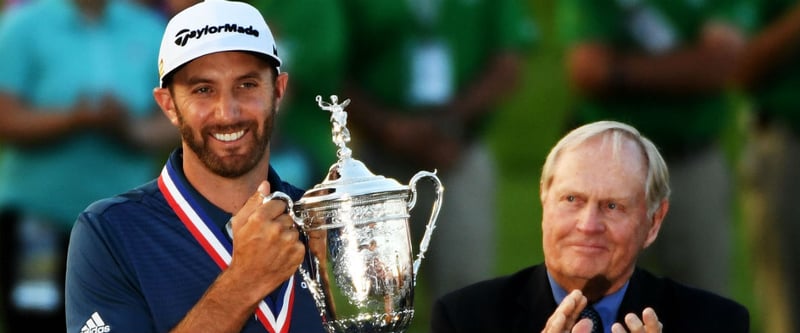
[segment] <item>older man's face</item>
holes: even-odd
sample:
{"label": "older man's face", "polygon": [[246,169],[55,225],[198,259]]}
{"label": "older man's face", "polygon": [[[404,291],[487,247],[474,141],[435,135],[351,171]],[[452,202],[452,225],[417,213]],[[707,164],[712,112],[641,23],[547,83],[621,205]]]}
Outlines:
{"label": "older man's face", "polygon": [[542,199],[543,213],[543,247],[548,270],[562,287],[569,289],[583,289],[589,280],[606,281],[604,289],[613,291],[621,287],[632,273],[636,258],[648,241],[653,223],[648,219],[645,192],[646,171],[642,152],[634,142],[625,140],[617,155],[613,155],[610,141],[604,142],[602,137],[596,137],[576,147],[563,151],[556,162],[552,181],[544,191]]}

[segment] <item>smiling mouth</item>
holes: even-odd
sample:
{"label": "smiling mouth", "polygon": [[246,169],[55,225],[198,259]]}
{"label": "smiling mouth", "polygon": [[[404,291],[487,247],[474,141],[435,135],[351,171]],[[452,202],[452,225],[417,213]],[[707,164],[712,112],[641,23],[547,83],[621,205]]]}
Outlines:
{"label": "smiling mouth", "polygon": [[572,244],[572,248],[576,251],[586,253],[596,253],[605,252],[607,248],[598,244],[586,243],[581,243],[577,244]]}
{"label": "smiling mouth", "polygon": [[244,130],[240,130],[232,133],[217,133],[213,134],[214,138],[220,141],[227,142],[231,142],[239,139],[244,135],[245,131]]}

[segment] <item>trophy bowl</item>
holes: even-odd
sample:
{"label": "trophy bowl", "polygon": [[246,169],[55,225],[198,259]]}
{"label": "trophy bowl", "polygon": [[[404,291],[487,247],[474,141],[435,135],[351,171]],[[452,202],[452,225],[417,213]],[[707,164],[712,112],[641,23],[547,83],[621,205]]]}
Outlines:
{"label": "trophy bowl", "polygon": [[[292,215],[307,241],[307,254],[311,262],[309,269],[300,267],[300,272],[313,296],[324,326],[329,333],[344,332],[405,332],[414,316],[413,302],[417,271],[427,249],[439,212],[444,189],[435,172],[419,171],[405,186],[393,179],[375,175],[361,162],[352,158],[350,149],[345,146],[349,139],[344,108],[350,100],[338,105],[336,96],[331,96],[332,103],[322,102],[318,95],[317,100],[323,110],[331,111],[333,141],[338,147],[338,161],[332,165],[324,181],[306,192],[300,200],[289,205]],[[420,179],[431,179],[437,194],[416,258],[412,261],[412,247],[409,223],[410,212],[416,203],[416,186]]]}

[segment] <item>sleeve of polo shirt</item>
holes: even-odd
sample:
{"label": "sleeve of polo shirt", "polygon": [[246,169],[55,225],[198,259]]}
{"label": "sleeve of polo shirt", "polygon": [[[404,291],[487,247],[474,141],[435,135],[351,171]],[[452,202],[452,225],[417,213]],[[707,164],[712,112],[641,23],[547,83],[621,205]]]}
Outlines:
{"label": "sleeve of polo shirt", "polygon": [[[71,233],[67,262],[66,293],[66,306],[67,332],[72,333],[82,332],[87,327],[91,332],[138,333],[155,332],[147,307],[132,275],[128,274],[122,264],[125,260],[113,252],[114,245],[103,226],[99,217],[89,212],[84,212],[78,219]],[[99,329],[91,331],[95,327]]]}

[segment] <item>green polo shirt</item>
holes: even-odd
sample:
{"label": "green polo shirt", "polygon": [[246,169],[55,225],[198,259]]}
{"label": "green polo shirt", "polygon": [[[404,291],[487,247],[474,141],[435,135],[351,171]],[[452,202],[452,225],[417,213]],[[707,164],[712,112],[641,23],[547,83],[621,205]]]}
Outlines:
{"label": "green polo shirt", "polygon": [[528,11],[516,0],[398,0],[386,1],[364,0],[344,0],[348,17],[348,27],[351,36],[348,61],[348,76],[371,96],[385,104],[400,108],[410,106],[413,99],[409,97],[412,78],[414,53],[421,44],[432,41],[440,43],[447,51],[450,67],[448,72],[454,94],[461,90],[479,75],[496,52],[506,50],[523,50],[531,45],[537,35]]}
{"label": "green polo shirt", "polygon": [[[712,19],[725,21],[747,32],[754,26],[755,12],[752,1],[746,0],[624,0],[612,1],[579,0],[560,0],[557,5],[557,17],[559,37],[567,45],[588,41],[597,41],[620,50],[650,53],[666,52],[694,43],[701,33],[704,25]],[[733,102],[725,90],[715,93],[686,97],[665,96],[653,95],[649,96],[597,99],[578,97],[573,109],[575,121],[583,123],[606,119],[619,120],[633,125],[650,138],[666,153],[681,152],[719,137],[733,113]],[[634,31],[647,32],[638,37]]]}

